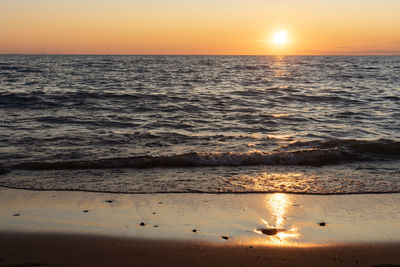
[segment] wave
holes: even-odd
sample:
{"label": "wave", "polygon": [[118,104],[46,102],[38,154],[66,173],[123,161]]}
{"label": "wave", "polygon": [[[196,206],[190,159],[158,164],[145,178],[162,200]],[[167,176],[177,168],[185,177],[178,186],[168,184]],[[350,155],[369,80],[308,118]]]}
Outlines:
{"label": "wave", "polygon": [[219,166],[240,166],[263,165],[321,165],[338,163],[343,156],[339,151],[335,150],[330,151],[324,150],[303,150],[305,151],[281,152],[248,152],[244,153],[236,152],[191,153],[169,156],[144,156],[124,158],[116,158],[87,161],[53,162],[31,162],[18,164],[12,168],[15,169],[46,170],[53,169],[91,169],[114,168],[145,168],[168,167],[196,167]]}
{"label": "wave", "polygon": [[232,69],[239,70],[269,70],[271,67],[269,65],[265,64],[261,64],[259,65],[236,65],[232,67]]}
{"label": "wave", "polygon": [[24,73],[42,73],[43,71],[38,69],[16,66],[4,65],[0,65],[0,71],[13,71]]}
{"label": "wave", "polygon": [[321,140],[303,142],[305,141],[296,141],[285,147],[297,147],[295,148],[304,147],[313,147],[317,149],[330,149],[335,148],[352,154],[360,158],[366,160],[371,159],[376,159],[377,156],[396,157],[400,156],[400,141],[396,141],[387,139],[369,140],[345,139],[331,139],[320,141]]}
{"label": "wave", "polygon": [[276,166],[283,165],[312,166],[320,166],[345,163],[349,163],[357,161],[373,161],[382,160],[399,159],[400,155],[400,142],[380,139],[376,141],[344,140],[315,141],[311,142],[295,142],[290,146],[308,146],[313,145],[313,148],[309,148],[287,151],[282,151],[264,152],[260,151],[242,152],[217,152],[203,153],[197,152],[166,156],[141,156],[122,158],[113,158],[83,161],[43,162],[28,162],[17,164],[8,169],[46,170],[69,169],[99,169],[122,168],[157,168],[180,167],[199,167],[222,166],[237,166],[270,165]]}
{"label": "wave", "polygon": [[[122,101],[140,102],[145,100],[158,102],[159,101],[178,101],[182,100],[181,98],[168,96],[167,94],[156,94],[136,93],[112,92],[111,90],[107,92],[73,90],[68,91],[57,91],[45,93],[41,91],[19,92],[8,92],[0,91],[0,108],[35,108],[45,109],[49,107],[58,107],[63,106],[72,107],[74,106],[84,108],[81,104],[83,100],[87,103],[86,108],[95,108],[99,105],[97,101],[105,101],[110,102],[124,100]],[[154,109],[148,107],[144,108],[140,106],[135,110],[140,112],[151,111]]]}

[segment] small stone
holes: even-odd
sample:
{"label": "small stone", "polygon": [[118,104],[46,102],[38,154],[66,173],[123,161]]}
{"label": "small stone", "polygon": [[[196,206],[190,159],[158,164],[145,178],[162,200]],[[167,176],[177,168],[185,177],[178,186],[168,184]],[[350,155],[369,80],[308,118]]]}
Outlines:
{"label": "small stone", "polygon": [[153,215],[157,214],[155,213],[157,212],[152,212]]}
{"label": "small stone", "polygon": [[228,240],[230,238],[227,236],[221,236],[222,239]]}
{"label": "small stone", "polygon": [[113,200],[106,200],[105,202],[109,203],[113,203]]}
{"label": "small stone", "polygon": [[274,228],[260,228],[262,229],[257,229],[257,230],[262,232],[263,234],[268,235],[276,235],[278,233],[278,229]]}
{"label": "small stone", "polygon": [[160,227],[157,225],[152,226],[155,228]]}
{"label": "small stone", "polygon": [[253,246],[249,246],[249,248],[253,248]]}
{"label": "small stone", "polygon": [[83,210],[84,214],[85,213],[89,212],[89,210]]}
{"label": "small stone", "polygon": [[138,225],[143,226],[145,226],[145,224],[146,223],[142,222]]}
{"label": "small stone", "polygon": [[319,226],[323,227],[327,225],[326,224],[325,222],[321,222],[320,224],[319,222]]}
{"label": "small stone", "polygon": [[198,231],[195,229],[193,229],[192,232],[196,233]]}
{"label": "small stone", "polygon": [[15,214],[12,216],[20,216],[20,214]]}
{"label": "small stone", "polygon": [[159,203],[158,201],[158,204],[162,204],[164,203],[160,201]]}

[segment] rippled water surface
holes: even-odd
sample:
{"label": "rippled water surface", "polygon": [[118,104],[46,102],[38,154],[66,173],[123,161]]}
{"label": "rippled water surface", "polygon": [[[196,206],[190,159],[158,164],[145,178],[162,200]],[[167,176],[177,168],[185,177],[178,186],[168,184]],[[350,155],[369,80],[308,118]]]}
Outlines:
{"label": "rippled water surface", "polygon": [[145,193],[150,192],[270,192],[333,193],[400,192],[400,57],[301,56],[279,57],[255,56],[46,56],[0,55],[0,173],[0,185],[12,187],[39,189],[81,190]]}

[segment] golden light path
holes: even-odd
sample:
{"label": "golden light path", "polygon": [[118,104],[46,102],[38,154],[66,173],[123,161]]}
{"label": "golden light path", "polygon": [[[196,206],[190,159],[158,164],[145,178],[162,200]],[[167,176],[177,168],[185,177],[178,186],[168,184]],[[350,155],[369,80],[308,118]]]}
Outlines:
{"label": "golden light path", "polygon": [[300,235],[297,228],[286,225],[286,216],[292,204],[291,196],[287,194],[276,193],[270,197],[265,199],[265,206],[271,213],[274,219],[269,223],[263,219],[259,219],[264,223],[266,228],[253,230],[257,233],[268,235],[268,239],[265,241],[269,244],[282,245],[291,245],[295,244],[292,239],[296,239],[300,237]]}

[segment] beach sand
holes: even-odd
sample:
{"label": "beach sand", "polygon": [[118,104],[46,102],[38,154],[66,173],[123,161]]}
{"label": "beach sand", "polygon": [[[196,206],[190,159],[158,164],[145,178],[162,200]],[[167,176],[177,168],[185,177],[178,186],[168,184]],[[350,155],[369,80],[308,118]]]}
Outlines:
{"label": "beach sand", "polygon": [[0,243],[2,262],[3,266],[22,264],[34,266],[46,265],[65,266],[260,266],[376,266],[383,266],[400,262],[400,245],[355,245],[337,245],[314,247],[255,246],[218,244],[207,242],[174,241],[158,240],[145,240],[130,238],[121,238],[102,236],[91,236],[71,234],[25,234],[9,233],[0,235]]}
{"label": "beach sand", "polygon": [[162,266],[175,265],[240,266],[262,265],[275,266],[379,266],[400,264],[400,194],[336,195],[332,196],[277,194],[134,194],[130,195],[81,192],[26,191],[2,188],[0,192],[0,266],[45,264],[59,266]]}

